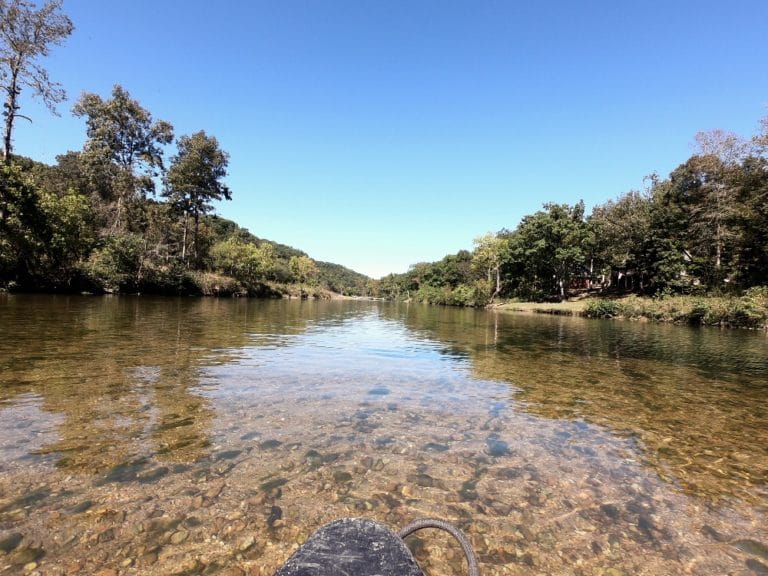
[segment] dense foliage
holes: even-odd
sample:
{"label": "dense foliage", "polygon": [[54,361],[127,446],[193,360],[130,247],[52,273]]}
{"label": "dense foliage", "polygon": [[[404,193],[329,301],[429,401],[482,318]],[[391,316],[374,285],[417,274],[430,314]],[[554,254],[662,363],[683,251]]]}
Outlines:
{"label": "dense foliage", "polygon": [[[718,130],[697,135],[698,151],[665,179],[652,175],[644,192],[632,191],[593,208],[588,216],[583,201],[574,205],[547,203],[537,213],[525,216],[515,228],[477,237],[473,251],[461,251],[436,262],[415,264],[405,274],[392,274],[376,282],[341,266],[312,260],[302,251],[258,238],[233,222],[212,215],[212,201],[230,200],[232,193],[224,183],[229,158],[216,139],[202,131],[176,138],[171,123],[156,118],[118,84],[108,98],[85,92],[72,109],[86,124],[83,148],[60,155],[52,167],[13,154],[12,134],[20,108],[19,96],[25,87],[52,108],[65,97],[62,88],[51,80],[39,61],[70,35],[74,26],[61,11],[61,0],[50,0],[40,8],[26,0],[0,0],[0,88],[5,93],[3,159],[0,169],[0,289],[266,295],[339,293],[482,307],[500,297],[534,300],[564,299],[574,293],[588,291],[663,294],[739,293],[768,283],[768,116],[751,140]],[[590,312],[607,317],[625,312],[605,302]],[[175,143],[176,151],[166,169],[165,148]],[[743,314],[741,305],[723,316]],[[750,295],[744,309],[752,310],[754,298]],[[715,320],[702,311],[703,323]]]}
{"label": "dense foliage", "polygon": [[[631,191],[596,207],[587,216],[583,202],[572,205],[547,203],[540,211],[524,217],[516,228],[476,238],[474,251],[450,255],[437,262],[414,264],[407,273],[387,276],[378,283],[378,295],[387,298],[407,298],[434,303],[475,306],[490,303],[498,296],[531,300],[561,300],[576,293],[590,291],[647,294],[686,294],[739,293],[768,283],[768,117],[751,140],[718,130],[697,135],[698,151],[663,180],[654,174],[648,178],[646,191]],[[609,304],[604,304],[605,309],[595,309],[594,315],[610,316],[620,313]]]}
{"label": "dense foliage", "polygon": [[147,292],[167,294],[246,294],[263,296],[324,294],[330,291],[356,295],[367,293],[369,278],[338,265],[316,262],[299,250],[258,238],[235,223],[211,214],[211,200],[231,199],[231,191],[222,183],[227,171],[228,157],[215,138],[202,131],[176,139],[177,152],[165,170],[164,147],[173,142],[173,128],[169,122],[157,120],[121,87],[116,85],[109,100],[94,94],[82,95],[73,112],[86,119],[86,139],[82,150],[61,155],[53,167],[18,156],[9,157],[0,167],[0,289],[108,292]]}

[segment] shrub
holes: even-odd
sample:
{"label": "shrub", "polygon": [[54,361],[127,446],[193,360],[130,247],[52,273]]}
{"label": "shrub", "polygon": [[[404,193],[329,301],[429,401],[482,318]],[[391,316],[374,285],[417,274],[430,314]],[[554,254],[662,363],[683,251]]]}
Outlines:
{"label": "shrub", "polygon": [[595,300],[590,302],[585,306],[584,315],[591,318],[613,318],[622,315],[623,310],[620,303],[612,300]]}

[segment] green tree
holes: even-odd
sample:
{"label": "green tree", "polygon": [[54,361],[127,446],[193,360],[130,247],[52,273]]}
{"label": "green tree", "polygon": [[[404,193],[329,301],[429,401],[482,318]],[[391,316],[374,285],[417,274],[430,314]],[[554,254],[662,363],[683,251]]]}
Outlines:
{"label": "green tree", "polygon": [[216,138],[212,136],[207,136],[203,130],[189,136],[181,136],[178,140],[178,153],[171,160],[171,165],[166,176],[166,190],[164,194],[175,208],[184,216],[184,230],[181,260],[186,260],[187,248],[187,228],[188,216],[192,217],[194,224],[194,239],[192,244],[195,261],[199,262],[198,242],[200,217],[213,209],[211,201],[224,199],[231,200],[231,191],[221,180],[226,176],[229,157],[227,153],[222,151]]}
{"label": "green tree", "polygon": [[636,280],[642,288],[643,277],[640,268],[639,257],[643,244],[650,234],[651,218],[651,192],[630,191],[615,200],[611,200],[594,208],[587,222],[591,244],[591,254],[595,261],[593,269],[599,271],[603,277],[603,284],[609,284],[614,278],[619,276],[631,282]]}
{"label": "green tree", "polygon": [[265,281],[274,268],[276,261],[274,247],[265,241],[259,245],[244,241],[237,236],[232,236],[226,240],[217,243],[211,248],[210,255],[214,268],[238,280],[247,286],[251,286],[259,282]]}
{"label": "green tree", "polygon": [[738,186],[740,197],[740,208],[738,212],[739,241],[736,248],[736,257],[738,264],[739,281],[745,287],[761,285],[768,285],[768,158],[758,157],[750,157],[744,161],[738,174]]}
{"label": "green tree", "polygon": [[500,294],[502,290],[501,273],[501,266],[506,256],[509,246],[507,239],[492,233],[488,233],[474,239],[475,250],[473,254],[473,261],[478,268],[482,269],[486,272],[488,285],[492,287],[495,279],[495,286],[489,297],[489,303],[493,302],[494,298]]}
{"label": "green tree", "polygon": [[5,282],[22,282],[35,274],[37,256],[42,250],[46,224],[45,216],[40,205],[38,192],[30,176],[23,173],[20,167],[12,164],[3,164],[0,168],[0,278]]}
{"label": "green tree", "polygon": [[61,13],[61,0],[54,0],[47,2],[38,9],[34,3],[23,0],[0,0],[0,86],[5,93],[5,98],[3,115],[5,120],[3,147],[3,156],[5,163],[9,162],[12,152],[14,123],[18,116],[30,120],[19,113],[21,107],[19,100],[23,88],[30,88],[34,96],[40,97],[47,107],[55,114],[55,105],[63,101],[66,96],[61,86],[50,79],[47,70],[40,65],[39,59],[49,55],[51,47],[62,43],[73,31],[73,24],[67,16]]}
{"label": "green tree", "polygon": [[94,239],[90,206],[86,198],[72,189],[61,195],[38,188],[30,172],[25,172],[15,164],[3,164],[0,173],[0,280],[38,287],[66,285],[71,278],[75,267],[88,253],[93,245]]}
{"label": "green tree", "polygon": [[303,297],[305,283],[313,287],[316,282],[319,271],[314,261],[307,256],[292,256],[289,262],[289,268],[295,282],[299,283],[300,289]]}
{"label": "green tree", "polygon": [[572,279],[585,263],[590,236],[584,218],[584,203],[580,202],[574,205],[548,203],[544,205],[544,210],[525,216],[516,230],[507,234],[510,248],[509,256],[504,264],[504,276],[510,278],[510,284],[515,287],[516,294],[523,297],[536,299],[555,295],[562,299],[566,297]]}
{"label": "green tree", "polygon": [[149,113],[119,85],[114,85],[111,99],[103,100],[98,94],[86,93],[79,98],[73,109],[74,115],[86,118],[87,139],[81,156],[92,181],[96,182],[114,204],[114,215],[110,230],[111,235],[125,224],[125,211],[128,204],[155,191],[154,179],[164,169],[162,145],[169,144],[173,138],[173,128],[170,123],[161,120],[155,121]]}

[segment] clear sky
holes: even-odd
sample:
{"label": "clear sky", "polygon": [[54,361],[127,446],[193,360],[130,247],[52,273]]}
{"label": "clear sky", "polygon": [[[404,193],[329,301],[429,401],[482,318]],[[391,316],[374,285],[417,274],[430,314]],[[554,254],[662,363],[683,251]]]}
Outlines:
{"label": "clear sky", "polygon": [[62,83],[70,96],[58,119],[25,99],[22,113],[34,116],[32,125],[20,119],[15,139],[16,152],[53,164],[57,154],[83,147],[85,122],[70,115],[71,104],[84,90],[108,97],[113,84],[119,83],[157,118],[172,122],[178,136],[202,129],[215,136],[231,157],[228,181],[234,198],[216,210],[259,236],[300,248],[316,259],[336,262],[376,277],[471,247],[474,236],[511,227],[549,201],[574,203],[583,198],[589,208],[643,184],[643,176],[655,171],[665,175],[689,156],[696,131],[723,128],[750,136],[768,109],[768,0],[550,0],[546,2],[503,0],[281,0],[265,1],[155,0],[64,0],[64,10],[77,26],[73,35],[45,62],[53,79]]}

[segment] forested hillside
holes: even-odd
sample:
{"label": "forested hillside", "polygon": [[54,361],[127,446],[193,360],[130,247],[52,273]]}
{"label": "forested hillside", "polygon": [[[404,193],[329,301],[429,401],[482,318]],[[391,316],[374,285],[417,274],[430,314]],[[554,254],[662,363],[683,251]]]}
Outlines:
{"label": "forested hillside", "polygon": [[40,98],[52,110],[66,98],[63,88],[52,80],[40,60],[72,33],[73,24],[61,10],[61,0],[50,0],[40,7],[25,0],[0,1],[0,88],[5,95],[3,157],[0,169],[0,289],[174,294],[327,295],[324,291],[457,305],[483,306],[501,297],[551,301],[586,291],[648,294],[681,293],[738,293],[755,286],[768,285],[768,117],[763,119],[755,135],[746,139],[721,130],[698,134],[696,153],[665,178],[651,174],[643,191],[633,190],[593,208],[588,215],[583,201],[572,205],[548,203],[513,227],[476,238],[473,251],[461,251],[436,262],[415,264],[405,274],[392,274],[376,282],[339,265],[315,261],[302,251],[256,237],[233,222],[213,215],[214,202],[232,200],[233,192],[225,183],[230,159],[215,137],[203,131],[177,136],[170,122],[156,118],[118,84],[109,95],[82,93],[71,112],[85,123],[82,149],[61,154],[52,167],[24,157],[13,148],[16,120],[23,118],[21,92]]}
{"label": "forested hillside", "polygon": [[697,134],[697,152],[664,179],[655,174],[648,177],[644,191],[631,191],[597,206],[587,215],[583,201],[573,205],[547,203],[537,213],[525,216],[514,229],[506,229],[477,238],[473,252],[463,251],[434,263],[415,263],[407,273],[389,275],[377,285],[381,296],[457,305],[483,305],[502,297],[541,301],[562,299],[578,292],[598,289],[604,293],[739,293],[751,287],[768,285],[768,118],[764,118],[757,133],[748,139],[720,130]]}
{"label": "forested hillside", "polygon": [[163,148],[174,140],[171,123],[157,120],[121,87],[116,85],[110,98],[104,100],[96,94],[83,95],[74,110],[86,118],[87,136],[82,150],[61,155],[52,167],[14,154],[2,165],[0,180],[0,285],[8,289],[25,290],[181,294],[245,294],[266,296],[319,294],[324,290],[357,296],[366,292],[369,278],[338,265],[313,261],[305,252],[254,236],[234,222],[213,215],[212,200],[231,199],[232,193],[222,182],[229,160],[215,138],[202,131],[175,139],[177,151],[166,165]]}

